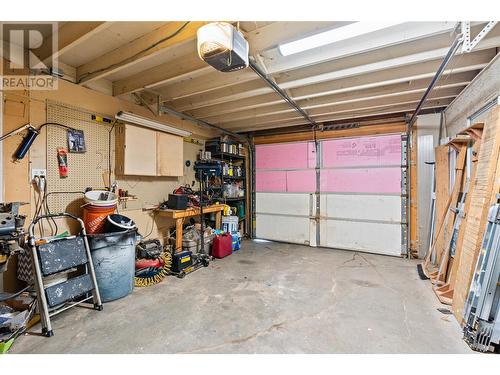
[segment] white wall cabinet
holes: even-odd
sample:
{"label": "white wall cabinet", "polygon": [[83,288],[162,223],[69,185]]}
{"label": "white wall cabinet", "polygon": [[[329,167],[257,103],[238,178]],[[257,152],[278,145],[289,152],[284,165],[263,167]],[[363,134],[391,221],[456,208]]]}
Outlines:
{"label": "white wall cabinet", "polygon": [[115,139],[116,147],[116,163],[115,172],[117,175],[156,176],[183,176],[183,141],[182,137],[169,134],[129,124],[121,124],[116,127]]}

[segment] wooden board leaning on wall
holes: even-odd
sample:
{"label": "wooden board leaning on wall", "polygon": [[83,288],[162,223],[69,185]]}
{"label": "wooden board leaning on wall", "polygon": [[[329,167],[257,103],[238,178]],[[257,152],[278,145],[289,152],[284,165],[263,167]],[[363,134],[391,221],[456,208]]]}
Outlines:
{"label": "wooden board leaning on wall", "polygon": [[452,270],[448,272],[446,280],[442,285],[438,284],[434,284],[434,290],[439,299],[442,303],[450,305],[452,304],[458,266],[462,248],[457,244],[462,244],[465,233],[467,212],[469,212],[475,183],[475,179],[477,168],[477,164],[481,143],[483,123],[477,123],[465,130],[463,134],[468,135],[471,139],[473,143],[470,163],[470,175],[468,181],[464,178],[461,185],[461,192],[466,195],[463,208],[463,219],[460,223],[457,234],[455,247],[456,251],[454,257],[449,259],[447,266],[447,270]]}
{"label": "wooden board leaning on wall", "polygon": [[476,263],[486,225],[488,210],[490,206],[496,202],[496,196],[500,188],[500,168],[499,164],[500,142],[500,107],[496,106],[490,113],[485,121],[481,141],[481,146],[478,158],[469,210],[465,219],[465,230],[462,243],[457,243],[457,254],[455,262],[459,262],[457,266],[452,308],[454,315],[460,323],[463,319],[462,313]]}

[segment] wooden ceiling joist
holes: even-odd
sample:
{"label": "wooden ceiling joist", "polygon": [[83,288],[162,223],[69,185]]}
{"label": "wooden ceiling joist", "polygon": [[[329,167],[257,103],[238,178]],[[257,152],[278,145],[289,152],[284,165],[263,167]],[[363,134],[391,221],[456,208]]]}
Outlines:
{"label": "wooden ceiling joist", "polygon": [[[281,74],[275,75],[276,82],[285,89],[321,82],[371,71],[400,66],[442,58],[446,53],[450,37],[447,32],[427,37],[426,43],[422,43],[419,39],[408,42],[377,49],[322,63],[317,64]],[[222,74],[210,69],[204,69],[200,65],[200,60],[194,52],[190,55],[169,64],[165,64],[164,69],[152,69],[145,71],[143,75],[134,77],[132,87],[121,82],[116,83],[115,95],[137,91],[141,88],[150,88],[163,86],[173,79],[169,71],[182,70],[182,82],[177,81],[173,86],[168,85],[162,94],[166,100],[182,98],[199,93],[226,87],[230,84],[251,80],[253,76],[241,74],[237,78],[232,74]],[[269,34],[274,29],[281,30],[288,24],[288,33],[283,32],[281,37],[288,35],[299,35],[298,31],[302,30],[307,33],[308,28],[312,28],[313,31],[335,23],[321,23],[315,26],[311,23],[276,22],[246,34],[248,40],[251,47],[255,45],[259,48],[268,48],[276,45],[279,35]],[[489,48],[498,45],[495,30],[489,38],[481,44],[480,48]],[[183,66],[193,65],[198,66],[189,73]],[[392,59],[385,59],[390,55]]]}
{"label": "wooden ceiling joist", "polygon": [[162,64],[117,81],[113,82],[113,95],[115,96],[132,93],[146,89],[154,89],[155,87],[167,84],[172,80],[178,80],[188,75],[192,75],[195,70],[200,74],[212,72],[213,68],[209,66],[203,61],[197,57],[196,59],[181,56],[173,61]]}
{"label": "wooden ceiling joist", "polygon": [[[200,59],[196,53],[187,56],[183,56],[175,61],[160,65],[135,75],[114,83],[114,95],[120,95],[135,92],[141,89],[153,88],[159,86],[167,84],[175,76],[172,72],[180,72],[176,75],[185,78],[188,82],[198,77],[203,73],[207,73],[207,75],[216,76],[215,79],[207,77],[205,85],[209,82],[213,85],[214,83],[218,84],[223,75],[230,80],[233,74],[219,74]],[[251,49],[250,54],[265,49],[276,46],[276,40],[295,38],[305,34],[313,33],[334,26],[341,26],[349,22],[274,22],[262,28],[255,29],[245,35]],[[182,90],[186,89],[186,81],[176,86]],[[176,93],[176,87],[172,87],[171,91]],[[167,93],[163,93],[166,98],[171,97]],[[252,73],[251,78],[256,80],[256,76]],[[192,49],[195,53],[195,45]],[[201,87],[200,91],[206,90]],[[224,87],[225,83],[220,86]]]}
{"label": "wooden ceiling joist", "polygon": [[[352,111],[358,109],[362,110],[372,108],[377,108],[406,103],[418,102],[423,95],[419,92],[416,93],[402,94],[395,96],[381,97],[370,98],[356,102],[338,103],[333,103],[328,106],[311,109],[307,111],[310,116],[321,116],[336,113]],[[228,125],[237,123],[244,124],[260,124],[267,121],[272,121],[275,119],[297,118],[297,114],[293,111],[287,109],[280,112],[268,114],[269,113],[256,114],[249,113],[241,117],[236,116],[225,116],[218,118],[218,121],[210,120],[211,123],[215,123],[221,125]],[[460,93],[463,87],[452,87],[450,88],[445,88],[433,91],[429,99],[435,99],[454,98]]]}
{"label": "wooden ceiling joist", "polygon": [[[431,62],[427,65],[439,65],[439,62],[446,53],[445,48],[436,53],[427,53],[395,58],[362,65],[352,65],[355,63],[349,59],[345,59],[342,64],[336,63],[330,63],[326,72],[322,69],[315,72],[311,71],[309,76],[296,77],[296,79],[287,76],[275,79],[278,85],[282,88],[286,90],[305,86],[309,86],[355,76],[375,73],[391,69],[411,65],[421,64],[425,62]],[[249,70],[245,70],[236,75],[235,73],[227,74],[214,71],[207,73],[206,77],[201,77],[193,81],[188,77],[183,81],[160,89],[165,100],[176,100],[205,92],[221,89],[231,84],[236,84],[247,81],[255,80],[256,78]]]}
{"label": "wooden ceiling joist", "polygon": [[[421,92],[427,88],[432,78],[423,78],[425,79],[410,80],[406,82],[391,84],[384,86],[343,92],[331,94],[311,99],[301,99],[296,102],[304,109],[319,107],[329,105],[333,103],[356,101],[371,97],[382,97],[386,95],[397,95],[404,92]],[[208,119],[214,116],[227,114],[265,107],[265,111],[273,112],[273,108],[278,109],[284,108],[281,99],[274,94],[267,94],[254,97],[200,108],[189,111],[192,116],[202,119]],[[467,85],[475,77],[479,70],[449,75],[438,83],[436,87],[453,87]]]}
{"label": "wooden ceiling joist", "polygon": [[[317,122],[322,123],[340,120],[350,120],[355,121],[355,118],[404,112],[408,113],[412,113],[415,109],[417,101],[413,102],[400,104],[392,104],[386,107],[381,108],[355,109],[357,110],[338,113],[327,114],[320,116],[313,116],[313,119]],[[259,124],[241,124],[241,122],[236,122],[233,124],[224,124],[223,127],[238,132],[253,130],[259,130],[277,128],[304,124],[304,120],[298,117],[294,118],[278,119],[271,121],[263,122]],[[429,110],[435,109],[438,110],[442,109],[451,103],[452,98],[444,99],[429,100],[424,107],[424,109]]]}
{"label": "wooden ceiling joist", "polygon": [[[49,50],[51,43],[43,43],[41,47],[47,49],[39,52],[42,60],[46,61],[51,58],[55,58],[71,50],[109,26],[112,22],[101,22],[97,21],[95,22],[67,22],[58,29],[57,40],[58,38],[58,47],[55,51]],[[52,35],[48,37],[52,39]]]}
{"label": "wooden ceiling joist", "polygon": [[[229,73],[218,72],[201,60],[196,51],[196,32],[206,22],[156,22],[142,23],[120,22],[69,22],[60,24],[58,56],[62,66],[74,72],[76,82],[126,98],[132,93],[151,92],[166,106],[186,115],[236,131],[302,125],[304,121],[263,80],[250,69]],[[283,56],[279,51],[278,45],[352,23],[347,21],[337,22],[235,22],[249,43],[251,60],[315,121],[320,122],[399,112],[411,113],[442,61],[456,35],[456,22],[405,22],[288,56]],[[455,57],[434,90],[431,102],[425,106],[429,111],[445,107],[494,57],[500,44],[500,27],[494,27],[473,52]],[[484,22],[474,22],[470,33],[475,34],[484,26]],[[82,55],[82,49],[89,49],[89,53]]]}
{"label": "wooden ceiling joist", "polygon": [[[405,82],[419,79],[432,78],[440,64],[441,59],[413,64],[404,67],[392,68],[351,76],[344,77],[321,83],[292,88],[285,84],[279,84],[284,89],[288,89],[292,98],[296,100],[311,98],[338,93],[383,86],[389,84]],[[250,81],[210,91],[175,100],[169,101],[168,105],[180,111],[189,111],[196,108],[225,103],[272,93],[272,90],[260,81]],[[495,50],[491,49],[477,52],[462,56],[452,63],[451,69],[446,70],[443,74],[456,73],[483,69],[495,55]]]}
{"label": "wooden ceiling joist", "polygon": [[[77,67],[77,82],[83,84],[87,82],[105,77],[110,74],[134,64],[137,64],[162,52],[173,45],[195,38],[197,29],[202,26],[205,22],[169,22],[163,26],[128,43],[104,55],[98,59]],[[156,45],[154,45],[164,38],[170,38],[163,42]]]}
{"label": "wooden ceiling joist", "polygon": [[[421,96],[427,87],[429,80],[425,80],[416,85],[412,85],[412,82],[408,83],[385,86],[383,87],[338,94],[309,100],[302,100],[297,102],[300,107],[312,114],[327,112],[331,109],[342,105],[347,106],[362,106],[364,102],[369,101],[381,100],[396,101],[408,96],[415,97]],[[294,112],[291,108],[284,103],[279,103],[271,106],[259,107],[235,112],[229,115],[227,113],[213,116],[207,118],[194,115],[197,118],[202,118],[209,122],[216,123],[220,123],[229,118],[233,121],[253,118],[254,119],[265,116],[279,113],[284,114]],[[442,96],[447,97],[459,94],[470,81],[462,81],[457,83],[443,82],[443,85],[436,87],[434,97]]]}
{"label": "wooden ceiling joist", "polygon": [[448,33],[455,29],[456,22],[406,22],[394,26],[327,45],[322,47],[299,53],[295,58],[285,59],[278,59],[279,51],[276,49],[272,49],[263,54],[265,63],[271,74],[298,69],[302,67],[318,64],[324,61],[336,60],[340,58],[399,44],[407,43],[416,40],[421,40],[433,35],[443,33]]}

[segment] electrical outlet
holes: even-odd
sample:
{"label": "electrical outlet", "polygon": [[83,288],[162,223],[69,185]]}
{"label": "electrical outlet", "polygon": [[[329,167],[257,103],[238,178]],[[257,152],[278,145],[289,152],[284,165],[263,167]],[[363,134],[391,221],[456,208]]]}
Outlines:
{"label": "electrical outlet", "polygon": [[39,169],[33,168],[31,171],[31,179],[32,181],[36,178],[35,177],[43,176],[46,177],[46,169]]}

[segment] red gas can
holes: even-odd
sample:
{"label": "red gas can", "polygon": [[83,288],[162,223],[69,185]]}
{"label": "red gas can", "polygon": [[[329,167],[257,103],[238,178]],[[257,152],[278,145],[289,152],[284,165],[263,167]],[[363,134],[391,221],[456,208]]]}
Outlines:
{"label": "red gas can", "polygon": [[232,236],[226,233],[219,235],[215,236],[212,246],[212,256],[216,258],[223,258],[227,256],[232,254]]}

